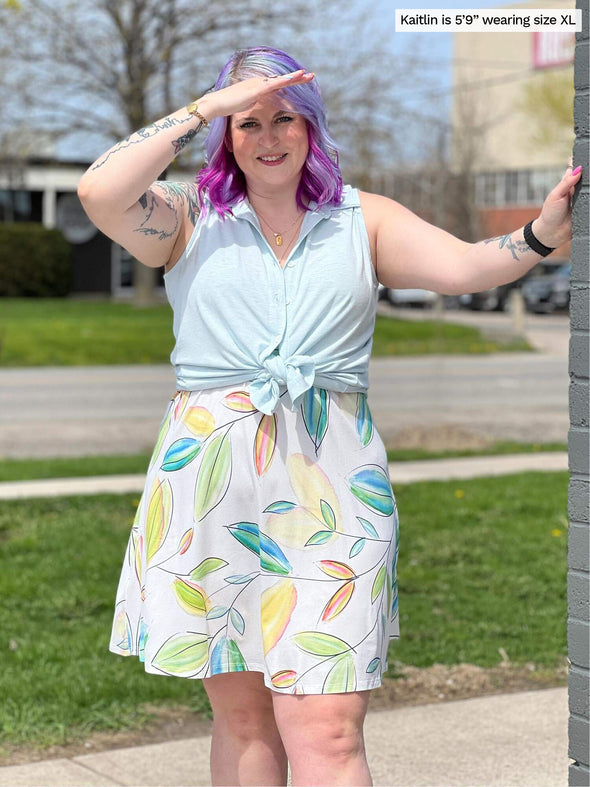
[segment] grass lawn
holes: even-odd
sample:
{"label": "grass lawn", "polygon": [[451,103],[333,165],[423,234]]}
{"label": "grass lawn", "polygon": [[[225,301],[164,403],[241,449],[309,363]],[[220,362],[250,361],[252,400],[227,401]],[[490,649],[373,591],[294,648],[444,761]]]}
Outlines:
{"label": "grass lawn", "polygon": [[[61,365],[168,363],[174,342],[172,331],[172,311],[167,303],[150,308],[135,308],[132,304],[102,300],[50,299],[17,299],[3,298],[0,316],[0,367]],[[418,322],[387,318],[377,314],[372,357],[437,353],[489,353],[499,351],[520,351],[532,349],[527,342],[517,341],[502,343],[483,338],[478,328],[452,324],[452,312],[444,323],[433,320]]]}
{"label": "grass lawn", "polygon": [[62,365],[168,363],[174,343],[172,331],[172,310],[167,304],[141,309],[127,303],[112,303],[106,300],[32,299],[3,299],[0,320],[0,367]]}
{"label": "grass lawn", "polygon": [[[118,657],[107,651],[117,582],[138,495],[104,496],[11,501],[3,501],[0,511],[0,629],[3,635],[0,662],[0,746],[27,743],[42,746],[74,740],[92,731],[138,727],[150,718],[145,704],[184,705],[210,717],[209,704],[201,681],[147,675],[138,659]],[[487,667],[499,664],[501,647],[513,663],[532,662],[549,670],[562,663],[566,653],[567,496],[568,472],[526,474],[448,482],[426,482],[394,486],[400,518],[399,586],[401,640],[390,643],[390,678],[395,676],[395,662],[423,667],[437,663],[450,664],[465,662]]]}

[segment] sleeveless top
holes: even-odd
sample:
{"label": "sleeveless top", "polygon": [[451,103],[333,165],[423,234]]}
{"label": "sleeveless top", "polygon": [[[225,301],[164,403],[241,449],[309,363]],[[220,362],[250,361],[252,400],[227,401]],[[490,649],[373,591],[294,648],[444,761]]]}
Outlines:
{"label": "sleeveless top", "polygon": [[338,392],[366,392],[378,296],[378,285],[357,190],[345,185],[341,205],[317,207],[312,201],[302,223],[299,237],[282,269],[261,230],[259,221],[247,198],[240,201],[224,221],[210,204],[199,216],[191,238],[178,262],[164,276],[166,293],[174,314],[173,327],[176,344],[170,356],[179,390],[197,390],[249,382],[247,388],[252,404],[264,414],[273,414],[281,394],[288,390],[293,412],[297,409],[306,391],[314,385]]}

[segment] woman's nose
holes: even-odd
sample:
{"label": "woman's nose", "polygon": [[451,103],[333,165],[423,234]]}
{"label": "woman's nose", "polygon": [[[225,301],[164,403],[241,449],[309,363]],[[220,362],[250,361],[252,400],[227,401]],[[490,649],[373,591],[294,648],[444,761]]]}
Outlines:
{"label": "woman's nose", "polygon": [[272,127],[267,128],[263,128],[259,140],[260,144],[264,147],[272,147],[276,145],[278,141],[278,136],[275,129]]}

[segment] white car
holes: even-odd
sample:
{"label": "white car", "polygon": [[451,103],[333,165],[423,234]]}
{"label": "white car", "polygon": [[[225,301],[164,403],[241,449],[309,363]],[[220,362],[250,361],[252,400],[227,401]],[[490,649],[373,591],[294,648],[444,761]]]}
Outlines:
{"label": "white car", "polygon": [[436,292],[423,289],[397,289],[389,288],[386,296],[390,303],[394,305],[399,305],[408,304],[413,305],[432,306],[436,301],[438,296]]}

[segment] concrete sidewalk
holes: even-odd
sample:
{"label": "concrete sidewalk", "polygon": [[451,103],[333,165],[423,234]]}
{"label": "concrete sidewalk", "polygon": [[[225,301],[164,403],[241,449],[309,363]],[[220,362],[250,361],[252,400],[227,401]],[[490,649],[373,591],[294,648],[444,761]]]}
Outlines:
{"label": "concrete sidewalk", "polygon": [[[529,454],[467,457],[451,459],[393,462],[388,464],[391,481],[395,492],[396,484],[409,483],[425,480],[440,480],[463,479],[475,477],[504,475],[526,471],[561,471],[568,470],[568,452],[541,452]],[[144,474],[34,480],[30,481],[0,482],[0,499],[10,499],[101,494],[106,493],[141,493],[146,479]]]}
{"label": "concrete sidewalk", "polygon": [[[364,727],[367,756],[374,784],[392,787],[445,787],[449,786],[492,787],[566,787],[568,783],[568,712],[567,687],[499,695],[367,713]],[[64,759],[54,759],[26,765],[0,768],[0,787],[56,787],[110,785],[173,787],[211,784],[209,762],[210,736],[118,749]]]}

